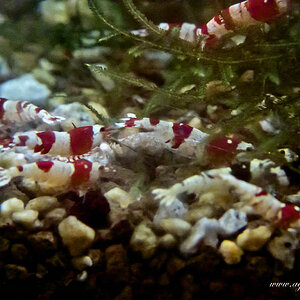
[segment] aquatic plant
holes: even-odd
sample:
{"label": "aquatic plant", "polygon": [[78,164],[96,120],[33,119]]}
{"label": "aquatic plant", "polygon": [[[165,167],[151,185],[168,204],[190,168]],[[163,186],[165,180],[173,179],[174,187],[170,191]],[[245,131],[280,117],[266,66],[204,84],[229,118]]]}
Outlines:
{"label": "aquatic plant", "polygon": [[[92,72],[104,74],[120,82],[123,89],[116,98],[116,94],[112,95],[116,106],[122,106],[121,101],[124,97],[126,84],[138,91],[146,99],[135,112],[139,116],[164,115],[168,110],[185,109],[192,109],[202,116],[206,116],[205,108],[209,105],[217,106],[217,116],[214,122],[207,128],[210,133],[216,133],[224,135],[245,133],[245,127],[249,139],[257,145],[255,155],[271,153],[279,159],[277,149],[289,147],[297,150],[300,131],[299,112],[299,92],[297,80],[300,75],[299,63],[300,47],[299,30],[300,26],[299,7],[296,3],[292,3],[287,15],[278,18],[269,24],[264,24],[252,27],[244,26],[233,31],[223,36],[217,47],[204,51],[203,46],[206,36],[191,42],[178,38],[180,27],[175,26],[168,31],[163,30],[157,26],[146,17],[148,11],[158,9],[155,3],[148,3],[144,7],[142,2],[134,3],[130,0],[121,1],[126,9],[138,23],[135,28],[123,28],[114,24],[109,19],[99,7],[99,1],[89,0],[90,7],[98,18],[109,27],[108,35],[99,39],[101,43],[108,43],[117,39],[122,43],[123,51],[128,53],[126,62],[118,66],[114,65],[102,66],[93,65],[89,66]],[[133,71],[150,49],[155,49],[172,54],[164,70],[156,70],[158,74],[154,80],[141,70]],[[267,120],[273,129],[267,133],[259,128],[259,122]],[[138,28],[145,28],[138,33],[131,30]],[[230,1],[223,1],[224,7],[229,6]],[[191,21],[195,19],[189,9]],[[181,23],[182,18],[175,21]],[[202,9],[206,8],[203,3]],[[191,3],[190,8],[195,4]]]}

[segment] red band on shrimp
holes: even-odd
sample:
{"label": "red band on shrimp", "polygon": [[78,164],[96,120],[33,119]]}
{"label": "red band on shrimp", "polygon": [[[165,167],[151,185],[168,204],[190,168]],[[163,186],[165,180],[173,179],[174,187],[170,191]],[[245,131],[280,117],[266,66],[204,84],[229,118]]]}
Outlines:
{"label": "red band on shrimp", "polygon": [[135,126],[135,121],[138,119],[136,118],[129,118],[129,119],[125,121],[125,127],[131,127]]}
{"label": "red band on shrimp", "polygon": [[211,141],[210,142],[206,148],[209,154],[214,155],[234,154],[240,141],[241,140],[231,138],[223,137],[219,138],[217,138]]}
{"label": "red band on shrimp", "polygon": [[82,159],[74,162],[74,172],[72,176],[71,177],[71,185],[76,187],[87,182],[89,182],[88,181],[90,177],[90,173],[92,169],[92,162],[89,161],[84,159]]}
{"label": "red band on shrimp", "polygon": [[47,173],[48,172],[49,172],[51,168],[54,164],[53,162],[49,161],[39,161],[41,162],[36,162],[37,167],[43,171]]}
{"label": "red band on shrimp", "polygon": [[172,140],[172,148],[176,149],[183,143],[185,139],[189,137],[193,129],[194,128],[186,124],[174,123],[172,129],[173,129],[174,137]]}
{"label": "red band on shrimp", "polygon": [[279,11],[275,0],[249,0],[249,1],[245,3],[245,5],[253,18],[256,20],[263,22],[268,22],[279,15]]}
{"label": "red band on shrimp", "polygon": [[28,140],[28,136],[18,136],[19,142],[19,143],[15,145],[17,146],[26,146],[26,141]]}
{"label": "red band on shrimp", "polygon": [[290,223],[297,221],[300,217],[300,210],[298,206],[287,204],[281,210],[279,214],[280,219],[279,220],[279,224],[280,226],[285,228],[289,226]]}
{"label": "red band on shrimp", "polygon": [[34,152],[39,152],[42,154],[47,154],[51,149],[55,141],[55,135],[54,133],[50,131],[45,131],[47,132],[42,132],[35,134],[41,139],[42,143],[41,145],[36,145],[34,149]]}
{"label": "red band on shrimp", "polygon": [[75,128],[73,129],[68,132],[70,136],[70,142],[71,150],[73,155],[80,155],[88,152],[92,149],[93,139],[93,127],[91,126],[83,126],[85,127],[81,127]]}
{"label": "red band on shrimp", "polygon": [[155,126],[155,125],[159,124],[160,121],[159,120],[150,118],[149,120],[151,125]]}
{"label": "red band on shrimp", "polygon": [[22,107],[23,102],[22,101],[18,101],[16,104],[17,115],[18,113],[19,117],[20,115],[23,111],[23,105]]}
{"label": "red band on shrimp", "polygon": [[222,9],[221,14],[224,20],[225,26],[225,27],[227,30],[231,30],[235,28],[235,26],[232,18],[230,12],[229,8],[223,10]]}
{"label": "red band on shrimp", "polygon": [[36,106],[35,111],[37,114],[42,110],[42,108],[38,107],[37,107]]}
{"label": "red band on shrimp", "polygon": [[24,110],[29,104],[30,106],[30,103],[26,101],[24,102],[23,102],[22,106]]}

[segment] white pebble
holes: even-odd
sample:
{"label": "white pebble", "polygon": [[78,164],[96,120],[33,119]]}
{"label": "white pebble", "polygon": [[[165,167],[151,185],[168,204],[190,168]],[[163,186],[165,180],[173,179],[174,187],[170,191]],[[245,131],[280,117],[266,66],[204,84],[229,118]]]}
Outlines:
{"label": "white pebble", "polygon": [[15,198],[10,198],[2,203],[0,207],[0,215],[5,218],[9,217],[15,212],[23,211],[24,209],[24,204],[22,200]]}
{"label": "white pebble", "polygon": [[129,204],[133,203],[134,201],[130,195],[125,191],[117,187],[115,187],[104,194],[104,195],[109,203],[110,203],[110,205],[114,204],[118,204],[121,208],[127,208]]}
{"label": "white pebble", "polygon": [[173,235],[169,233],[168,233],[164,235],[159,238],[158,244],[162,247],[166,249],[170,249],[174,247],[176,245],[177,241]]}
{"label": "white pebble", "polygon": [[79,256],[81,257],[76,257],[72,258],[72,264],[74,268],[81,271],[88,267],[91,267],[93,264],[92,259],[88,256]]}
{"label": "white pebble", "polygon": [[60,223],[58,227],[59,233],[65,246],[67,247],[69,251],[72,256],[77,256],[83,253],[86,249],[90,247],[95,237],[95,231],[91,228],[77,219],[75,216],[69,216]]}
{"label": "white pebble", "polygon": [[42,196],[30,200],[27,204],[25,208],[26,210],[30,209],[32,210],[36,210],[40,213],[44,213],[57,207],[58,203],[58,201],[56,197],[46,196]]}
{"label": "white pebble", "polygon": [[139,224],[135,229],[132,235],[130,243],[134,251],[141,252],[142,256],[146,259],[151,257],[154,253],[158,244],[158,240],[156,236],[151,229],[144,224]]}
{"label": "white pebble", "polygon": [[32,210],[22,210],[24,211],[15,212],[12,214],[12,218],[15,223],[18,223],[26,227],[30,227],[28,228],[34,227],[38,217],[38,211]]}
{"label": "white pebble", "polygon": [[187,234],[190,230],[192,226],[187,222],[181,219],[177,218],[170,218],[168,219],[162,219],[159,224],[161,228],[167,232],[179,237],[182,237]]}
{"label": "white pebble", "polygon": [[219,220],[220,226],[221,226],[223,230],[225,235],[229,235],[233,234],[239,230],[247,225],[247,216],[245,212],[240,211],[232,209],[229,209]]}

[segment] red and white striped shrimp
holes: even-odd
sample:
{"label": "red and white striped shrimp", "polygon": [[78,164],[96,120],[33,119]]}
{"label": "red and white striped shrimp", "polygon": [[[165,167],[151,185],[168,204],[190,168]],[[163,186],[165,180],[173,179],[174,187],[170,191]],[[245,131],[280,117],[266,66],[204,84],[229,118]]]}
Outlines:
{"label": "red and white striped shrimp", "polygon": [[[239,139],[226,137],[219,138],[209,141],[209,135],[198,129],[182,123],[176,123],[148,118],[137,119],[132,113],[129,118],[120,119],[124,122],[115,124],[119,127],[134,127],[139,128],[146,132],[135,133],[118,141],[129,146],[134,149],[139,148],[146,150],[152,154],[154,154],[164,149],[179,153],[185,156],[195,156],[205,160],[207,155],[208,155],[215,160],[217,156],[230,160],[236,154],[240,151],[246,151],[254,148],[252,144],[246,143]],[[205,157],[202,155],[207,154]]]}
{"label": "red and white striped shrimp", "polygon": [[19,123],[36,120],[40,120],[45,123],[52,125],[65,119],[58,116],[53,116],[45,110],[30,103],[26,101],[17,101],[9,100],[4,98],[0,98],[0,123],[7,125],[14,123]]}
{"label": "red and white striped shrimp", "polygon": [[72,156],[81,155],[89,152],[93,149],[101,144],[105,139],[107,132],[103,126],[99,125],[95,125],[93,126],[84,126],[75,128],[67,132],[49,131],[40,132],[34,131],[19,134],[15,134],[8,145],[5,146],[20,148],[18,147],[26,147],[26,149],[31,149],[34,153],[47,154],[54,156],[58,155],[63,156]]}
{"label": "red and white striped shrimp", "polygon": [[122,119],[123,123],[117,123],[117,126],[122,127],[135,127],[150,131],[157,133],[157,138],[164,141],[166,147],[172,150],[178,149],[183,144],[189,144],[193,145],[198,144],[208,137],[208,134],[201,131],[186,124],[180,123],[176,123],[148,118],[137,119],[136,117],[131,117]]}
{"label": "red and white striped shrimp", "polygon": [[[221,11],[220,14],[211,19],[208,23],[200,26],[188,23],[174,23],[170,24],[166,23],[161,23],[157,26],[163,30],[168,31],[173,27],[180,27],[179,38],[191,42],[197,42],[199,38],[204,37],[202,44],[202,48],[209,48],[215,46],[217,43],[224,35],[240,28],[263,24],[264,23],[269,23],[287,12],[291,0],[248,0],[233,5]],[[148,35],[147,29],[142,29],[140,30],[135,30],[131,32],[132,34],[139,35],[144,37]]]}
{"label": "red and white striped shrimp", "polygon": [[4,186],[10,182],[13,178],[21,176],[22,177],[34,180],[38,183],[45,184],[49,187],[64,187],[67,189],[78,189],[95,184],[99,178],[101,170],[104,166],[98,163],[83,159],[72,162],[50,161],[40,161],[36,162],[9,168],[7,169],[0,169],[0,187]]}

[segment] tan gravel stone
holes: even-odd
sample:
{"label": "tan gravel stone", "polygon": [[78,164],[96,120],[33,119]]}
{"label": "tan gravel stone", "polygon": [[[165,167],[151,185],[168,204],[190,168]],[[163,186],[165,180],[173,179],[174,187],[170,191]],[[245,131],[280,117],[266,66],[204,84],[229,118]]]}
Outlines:
{"label": "tan gravel stone", "polygon": [[76,256],[81,255],[84,251],[90,247],[95,237],[95,231],[91,228],[77,219],[75,216],[69,216],[60,223],[58,227],[59,233],[65,246],[67,247],[69,251],[72,256]]}

